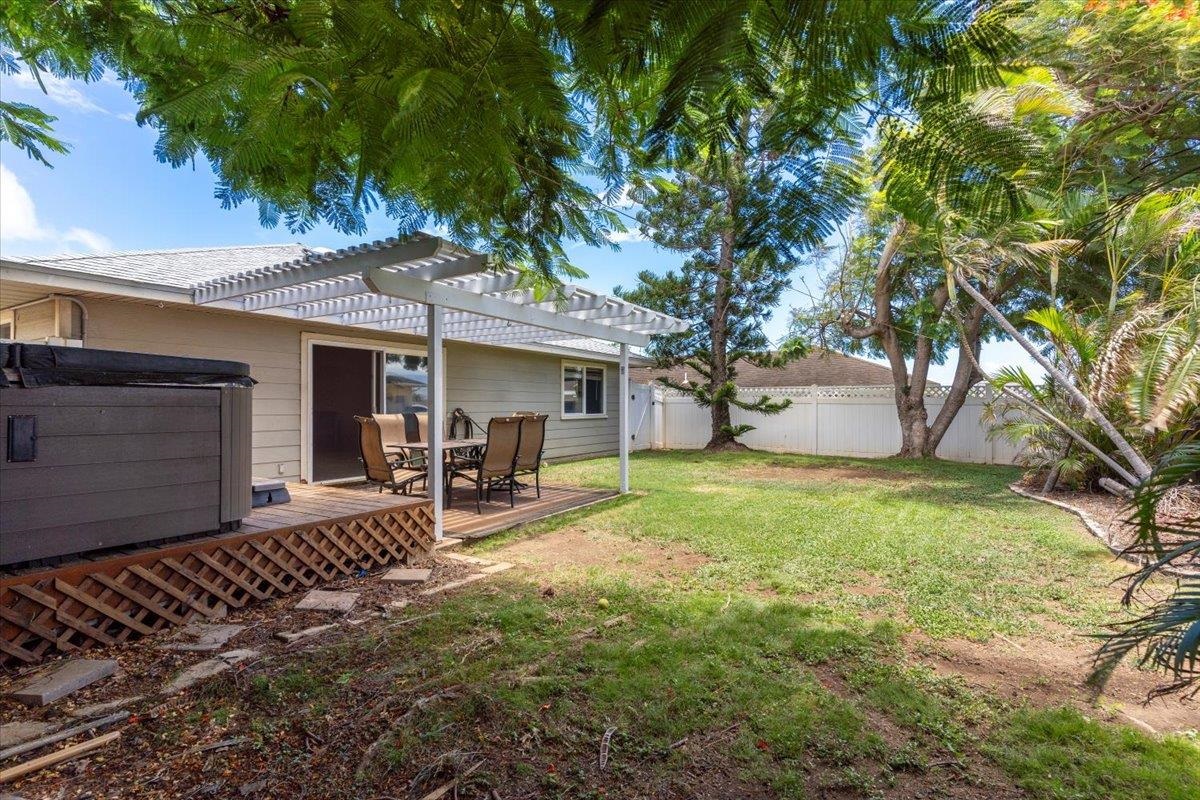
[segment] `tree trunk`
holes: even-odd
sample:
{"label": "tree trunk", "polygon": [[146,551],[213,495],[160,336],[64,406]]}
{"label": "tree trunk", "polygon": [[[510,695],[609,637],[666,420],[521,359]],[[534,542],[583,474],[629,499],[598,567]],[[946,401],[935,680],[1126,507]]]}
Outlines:
{"label": "tree trunk", "polygon": [[[730,228],[720,232],[720,247],[716,282],[714,292],[714,306],[710,332],[711,350],[713,359],[709,393],[715,394],[729,379],[729,371],[727,347],[728,329],[728,312],[734,263],[734,232]],[[711,403],[711,435],[705,450],[738,450],[747,448],[736,441],[731,432],[731,414],[730,403],[722,398]],[[731,224],[735,217],[735,200],[731,189],[726,192],[726,215]]]}
{"label": "tree trunk", "polygon": [[[953,421],[965,403],[972,386],[983,377],[977,369],[981,329],[986,310],[974,306],[964,322],[964,342],[960,343],[960,351],[953,380],[946,398],[931,425],[925,400],[929,369],[934,355],[933,338],[922,334],[925,324],[934,325],[944,316],[950,299],[949,286],[942,285],[930,296],[931,312],[918,335],[910,373],[892,318],[892,290],[890,270],[907,227],[902,219],[894,225],[878,261],[873,296],[874,314],[870,325],[854,326],[849,316],[842,319],[842,329],[853,338],[875,337],[887,357],[892,374],[896,409],[902,440],[897,456],[907,458],[935,458],[937,449]],[[1001,280],[992,294],[1000,297],[1012,284]],[[963,346],[971,348],[968,354],[961,350]]]}
{"label": "tree trunk", "polygon": [[[928,432],[924,457],[935,457],[937,448],[968,397],[971,388],[983,377],[976,368],[980,351],[980,336],[984,312],[979,306],[973,306],[963,323],[963,334],[966,341],[960,341],[960,348],[953,379],[944,402]],[[1005,285],[996,290],[997,295],[1005,292]],[[969,348],[969,352],[964,352],[964,348]]]}
{"label": "tree trunk", "polygon": [[914,397],[908,387],[903,387],[896,392],[896,402],[898,419],[901,429],[902,440],[901,447],[895,456],[903,458],[921,458],[926,456],[928,433],[927,420],[928,416],[923,397]]}
{"label": "tree trunk", "polygon": [[1051,468],[1042,487],[1042,494],[1048,494],[1055,489],[1061,474],[1061,462],[1069,456],[1072,444],[1069,440],[1060,453],[1058,458]]}
{"label": "tree trunk", "polygon": [[1152,470],[1142,456],[1078,387],[1074,385],[1070,378],[1047,359],[1035,345],[1026,337],[977,289],[959,272],[954,273],[955,282],[980,305],[997,323],[1012,338],[1063,387],[1073,401],[1083,408],[1085,417],[1097,425],[1125,459],[1137,480],[1130,485],[1136,485],[1150,477]]}

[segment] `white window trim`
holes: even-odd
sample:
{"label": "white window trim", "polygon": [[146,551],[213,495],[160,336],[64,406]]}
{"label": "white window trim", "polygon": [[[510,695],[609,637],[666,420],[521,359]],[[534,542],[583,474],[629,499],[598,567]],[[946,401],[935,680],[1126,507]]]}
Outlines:
{"label": "white window trim", "polygon": [[[607,365],[601,362],[570,360],[563,359],[560,363],[560,368],[558,378],[558,384],[560,395],[560,420],[574,420],[607,419],[608,415],[607,395],[608,391],[607,372]],[[562,394],[563,373],[566,367],[572,367],[600,369],[602,373],[602,391],[601,396],[603,411],[599,413],[569,413],[565,411],[565,398]]]}

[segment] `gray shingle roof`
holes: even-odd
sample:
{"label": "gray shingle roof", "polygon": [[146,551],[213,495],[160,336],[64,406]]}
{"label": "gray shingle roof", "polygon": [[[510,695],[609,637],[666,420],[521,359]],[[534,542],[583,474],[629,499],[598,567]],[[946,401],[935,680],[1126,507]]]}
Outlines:
{"label": "gray shingle roof", "polygon": [[304,258],[327,251],[323,248],[310,248],[297,243],[281,244],[99,253],[80,255],[63,255],[20,258],[23,262],[115,279],[141,282],[184,289],[215,278],[223,277],[249,270]]}

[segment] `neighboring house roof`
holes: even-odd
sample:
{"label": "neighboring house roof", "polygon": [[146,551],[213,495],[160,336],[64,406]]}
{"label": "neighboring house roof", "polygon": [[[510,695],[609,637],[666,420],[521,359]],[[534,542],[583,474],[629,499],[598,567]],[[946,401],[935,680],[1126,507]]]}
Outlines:
{"label": "neighboring house roof", "polygon": [[310,248],[297,243],[282,244],[96,253],[84,255],[62,255],[19,258],[15,260],[89,275],[184,289],[193,288],[200,283],[268,265],[305,258],[316,253],[324,252],[324,248]]}
{"label": "neighboring house roof", "polygon": [[[805,357],[796,359],[779,368],[762,368],[744,361],[735,362],[736,384],[742,388],[766,388],[806,386],[889,385],[893,382],[890,368],[866,360],[826,350],[815,350]],[[630,368],[630,380],[639,383],[650,383],[661,377],[668,377],[681,384],[685,378],[691,383],[704,382],[704,377],[684,365],[668,369],[644,368]]]}

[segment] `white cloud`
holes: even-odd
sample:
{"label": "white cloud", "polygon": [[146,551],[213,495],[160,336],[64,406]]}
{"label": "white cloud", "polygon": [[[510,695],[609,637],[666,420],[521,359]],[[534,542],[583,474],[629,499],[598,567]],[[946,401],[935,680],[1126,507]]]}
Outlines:
{"label": "white cloud", "polygon": [[63,236],[63,240],[69,243],[76,243],[90,251],[106,251],[114,249],[111,240],[104,236],[88,229],[77,227],[71,227]]}
{"label": "white cloud", "polygon": [[636,226],[632,226],[629,230],[622,232],[615,231],[609,233],[607,237],[610,242],[619,243],[617,244],[631,242],[646,241],[646,238]]}
{"label": "white cloud", "polygon": [[32,199],[15,175],[6,167],[0,164],[0,238],[7,240],[37,240],[45,237],[36,217],[36,211]]}
{"label": "white cloud", "polygon": [[69,249],[73,244],[87,251],[112,250],[112,243],[108,238],[92,230],[80,227],[71,227],[65,232],[58,232],[52,227],[43,225],[38,219],[33,199],[14,173],[0,163],[0,240],[6,245],[12,241],[29,242],[53,242],[61,249]]}
{"label": "white cloud", "polygon": [[[54,103],[84,113],[96,113],[108,115],[110,112],[89,98],[78,86],[85,85],[81,82],[65,79],[43,72],[41,76],[47,98]],[[23,71],[8,77],[16,86],[27,89],[42,91],[42,87],[31,73]]]}

